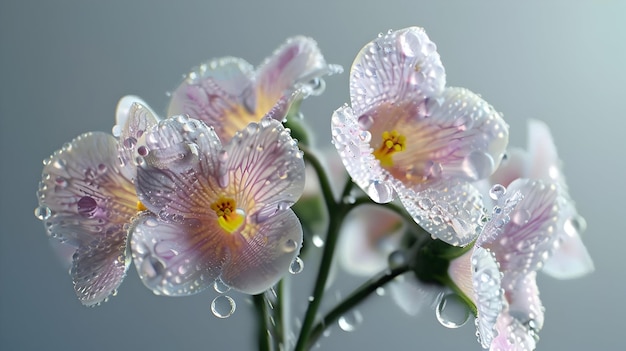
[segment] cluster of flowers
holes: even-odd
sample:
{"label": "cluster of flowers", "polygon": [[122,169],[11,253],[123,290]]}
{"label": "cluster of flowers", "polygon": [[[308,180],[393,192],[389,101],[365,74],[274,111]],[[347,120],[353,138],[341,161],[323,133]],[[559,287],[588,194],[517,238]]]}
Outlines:
{"label": "cluster of flowers", "polygon": [[[229,57],[209,61],[190,73],[172,95],[166,118],[160,119],[139,97],[125,96],[118,105],[113,135],[91,131],[76,138],[45,160],[36,212],[51,237],[71,248],[71,274],[78,299],[87,306],[98,305],[116,292],[132,260],[144,284],[156,294],[171,296],[192,295],[218,283],[248,294],[260,294],[281,280],[301,251],[303,236],[301,221],[291,208],[304,192],[306,168],[301,149],[283,123],[304,98],[323,85],[322,76],[341,72],[340,66],[327,64],[313,40],[301,36],[289,39],[255,71],[246,61]],[[585,225],[569,196],[556,151],[546,126],[537,120],[531,123],[529,150],[507,150],[508,125],[488,103],[467,89],[446,87],[445,72],[435,45],[421,28],[413,27],[381,35],[362,49],[350,71],[351,106],[345,105],[332,115],[332,140],[352,181],[371,199],[370,204],[349,215],[340,236],[340,260],[349,271],[370,275],[387,268],[389,253],[413,246],[421,248],[413,253],[423,256],[428,243],[443,242],[447,248],[443,275],[425,260],[410,259],[419,279],[444,284],[462,296],[475,313],[481,346],[495,350],[533,349],[544,318],[535,278],[538,270],[559,278],[574,278],[593,271],[593,264],[579,236]],[[403,240],[408,227],[423,228],[434,240]],[[380,206],[398,199],[404,213]],[[405,292],[401,295],[412,301],[428,300]]]}

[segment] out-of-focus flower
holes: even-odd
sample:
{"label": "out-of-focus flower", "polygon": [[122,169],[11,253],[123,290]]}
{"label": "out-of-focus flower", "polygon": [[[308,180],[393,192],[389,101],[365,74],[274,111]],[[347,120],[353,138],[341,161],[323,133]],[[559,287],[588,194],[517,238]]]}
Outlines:
{"label": "out-of-focus flower", "polygon": [[138,103],[131,104],[129,98],[122,99],[118,107],[117,116],[126,120],[120,131],[120,140],[106,133],[91,132],[80,135],[44,161],[44,166],[38,192],[39,206],[35,213],[44,223],[48,235],[62,243],[64,255],[72,252],[70,272],[78,298],[84,305],[91,306],[99,304],[115,293],[123,279],[130,262],[130,257],[127,253],[127,227],[133,217],[146,208],[138,201],[133,182],[136,174],[135,163],[129,161],[133,158],[132,148],[145,129],[156,122],[149,109]]}
{"label": "out-of-focus flower", "polygon": [[561,167],[562,162],[559,158],[548,126],[543,122],[536,120],[530,120],[528,124],[528,133],[527,150],[519,149],[510,150],[508,159],[503,162],[501,166],[490,179],[492,184],[501,184],[505,186],[517,178],[539,179],[556,182],[557,188],[560,194],[561,222],[554,228],[557,232],[558,246],[551,258],[546,261],[543,268],[544,272],[556,278],[565,279],[577,278],[592,272],[594,268],[593,261],[581,239],[580,234],[586,229],[585,219],[577,213],[574,201],[570,197],[567,185]]}
{"label": "out-of-focus flower", "polygon": [[324,75],[339,73],[343,70],[340,66],[326,63],[314,39],[299,36],[290,38],[281,46],[255,70],[249,63],[240,58],[228,57],[210,60],[191,72],[174,92],[168,110],[168,116],[180,115],[184,114],[203,121],[208,125],[213,127],[222,142],[227,142],[238,131],[243,129],[251,122],[259,122],[266,114],[278,120],[283,120],[290,106],[308,95],[321,93],[325,83],[320,77]]}
{"label": "out-of-focus flower", "polygon": [[200,121],[182,116],[175,116],[162,121],[158,125],[146,132],[145,144],[137,147],[146,149],[137,171],[137,192],[142,202],[152,213],[145,212],[133,222],[130,228],[132,255],[142,282],[156,294],[179,296],[194,294],[210,286],[217,280],[241,292],[252,294],[260,293],[275,284],[288,270],[290,264],[299,252],[302,239],[302,227],[290,207],[301,196],[304,185],[304,162],[296,143],[278,121],[266,118],[257,123],[251,123],[223,146],[214,130]]}
{"label": "out-of-focus flower", "polygon": [[421,28],[412,27],[383,35],[365,46],[358,55],[351,69],[350,80],[351,107],[346,105],[335,112],[332,118],[332,133],[333,141],[351,178],[376,202],[383,203],[392,201],[396,194],[417,223],[436,237],[452,245],[467,245],[477,234],[483,210],[481,195],[470,183],[490,176],[498,166],[508,141],[508,126],[497,112],[477,95],[464,88],[445,88],[445,72],[435,45]]}
{"label": "out-of-focus flower", "polygon": [[550,256],[558,239],[555,230],[560,220],[560,193],[555,182],[532,181],[527,179],[517,179],[506,188],[496,185],[492,190],[492,196],[496,201],[490,221],[485,225],[472,250],[451,262],[448,272],[451,279],[476,306],[477,312],[476,324],[480,341],[483,347],[492,350],[533,350],[544,321],[544,308],[540,302],[536,281],[536,271],[540,269]]}

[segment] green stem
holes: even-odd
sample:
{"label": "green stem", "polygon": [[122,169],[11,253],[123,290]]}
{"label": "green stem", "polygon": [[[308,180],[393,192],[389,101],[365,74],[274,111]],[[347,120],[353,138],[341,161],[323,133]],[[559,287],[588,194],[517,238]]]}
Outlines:
{"label": "green stem", "polygon": [[337,305],[326,314],[321,321],[314,326],[311,333],[306,346],[309,348],[319,339],[326,327],[330,325],[347,312],[362,302],[375,291],[400,275],[410,271],[409,265],[404,265],[390,270],[388,269],[367,280],[366,282],[352,292],[347,298]]}
{"label": "green stem", "polygon": [[273,349],[269,334],[269,328],[268,321],[269,315],[265,298],[263,293],[257,295],[253,295],[253,300],[256,313],[257,311],[258,331],[258,342],[260,351],[269,351],[273,350]]}

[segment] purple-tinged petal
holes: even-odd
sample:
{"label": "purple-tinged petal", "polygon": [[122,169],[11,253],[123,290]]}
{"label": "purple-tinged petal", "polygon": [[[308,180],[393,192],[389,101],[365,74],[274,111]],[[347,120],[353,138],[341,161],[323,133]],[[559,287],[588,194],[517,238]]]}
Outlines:
{"label": "purple-tinged petal", "polygon": [[249,239],[239,241],[235,247],[231,249],[226,257],[221,276],[222,281],[227,285],[239,291],[249,294],[258,294],[268,289],[287,273],[290,265],[299,252],[302,242],[302,227],[296,215],[288,209],[278,213],[269,220],[259,224],[253,225],[246,224],[241,237],[245,237]]}
{"label": "purple-tinged petal", "polygon": [[510,283],[508,274],[505,273],[502,282],[503,287],[505,291],[506,297],[509,304],[508,313],[510,315],[535,332],[537,332],[542,329],[544,321],[544,308],[539,297],[539,292],[536,281],[536,272],[530,272],[528,275],[514,283]]}
{"label": "purple-tinged petal", "polygon": [[413,188],[406,188],[401,182],[395,181],[395,188],[403,205],[416,222],[435,237],[451,245],[460,246],[465,246],[475,239],[482,224],[480,219],[483,217],[482,196],[471,184],[458,180],[442,180]]}
{"label": "purple-tinged petal", "polygon": [[[343,69],[339,66],[327,64],[316,43],[313,39],[300,36],[290,38],[280,47],[258,68],[255,83],[256,91],[254,109],[257,113],[262,115],[273,109],[278,101],[286,97],[291,98],[292,94],[300,88],[310,85],[321,85],[323,89],[324,82],[319,77],[328,74],[340,73]],[[284,117],[288,103],[282,107],[282,112],[274,111],[277,117]],[[310,86],[309,90],[317,88],[314,86]],[[303,92],[305,95],[310,92]]]}
{"label": "purple-tinged petal", "polygon": [[88,245],[81,245],[73,256],[73,263],[69,273],[73,277],[74,288],[80,301],[87,306],[92,306],[97,305],[107,300],[110,295],[115,295],[118,287],[124,278],[130,262],[130,257],[126,249],[126,241],[127,237],[126,232],[117,232],[97,242],[93,242]]}
{"label": "purple-tinged petal", "polygon": [[333,142],[352,180],[368,194],[375,202],[382,203],[386,203],[393,200],[394,191],[390,179],[390,175],[380,166],[380,162],[376,159],[372,153],[373,151],[369,143],[371,139],[371,134],[360,126],[351,107],[345,106],[333,112],[332,121],[332,134]]}
{"label": "purple-tinged petal", "polygon": [[221,146],[218,138],[213,129],[208,127],[202,122],[182,116],[177,116],[162,121],[156,126],[146,132],[146,156],[140,161],[137,173],[137,192],[141,201],[148,209],[164,218],[171,219],[194,218],[201,218],[208,213],[214,213],[210,208],[215,198],[215,192],[219,187],[217,183],[218,169],[218,158],[220,154]]}
{"label": "purple-tinged petal", "polygon": [[477,335],[483,348],[489,347],[496,334],[496,322],[504,307],[504,299],[501,286],[501,274],[497,263],[494,256],[490,251],[480,247],[475,247],[471,259],[473,288],[477,311],[477,318],[475,322],[477,329]]}
{"label": "purple-tinged petal", "polygon": [[127,233],[124,227],[137,212],[137,198],[132,182],[126,175],[130,173],[121,167],[118,160],[117,141],[110,135],[95,132],[83,134],[67,144],[44,162],[44,168],[38,194],[40,209],[45,209],[44,221],[48,235],[76,248],[71,272],[77,294],[82,303],[86,305],[95,305],[105,300],[119,285],[124,277],[127,267],[125,251]]}
{"label": "purple-tinged petal", "polygon": [[192,71],[173,93],[168,110],[168,116],[179,115],[184,115],[204,121],[208,125],[214,127],[221,140],[226,143],[238,130],[243,129],[248,123],[259,120],[267,111],[255,111],[253,80],[254,72],[253,67],[247,62],[241,59],[229,57],[208,61]]}
{"label": "purple-tinged petal", "polygon": [[144,100],[137,96],[131,95],[126,95],[119,100],[116,109],[116,114],[115,118],[116,124],[113,128],[113,136],[119,137],[122,132],[122,130],[127,123],[128,119],[131,115],[131,110],[134,109],[132,105],[136,103],[143,106],[149,111],[146,114],[152,115],[154,118],[158,118],[157,114],[154,112]]}
{"label": "purple-tinged petal", "polygon": [[138,273],[144,285],[152,290],[155,294],[171,296],[184,296],[197,293],[212,285],[219,274],[226,256],[233,255],[225,250],[227,239],[223,234],[219,226],[199,226],[197,220],[190,220],[179,223],[165,222],[151,214],[145,214],[138,217],[133,223],[130,230],[131,236],[130,244],[132,249],[132,256]]}
{"label": "purple-tinged petal", "polygon": [[258,123],[251,123],[244,129],[236,134],[225,147],[221,155],[220,184],[225,192],[231,194],[247,215],[259,222],[264,221],[275,214],[292,206],[299,198],[304,190],[305,176],[304,162],[302,158],[302,153],[298,148],[297,144],[280,122],[267,118]]}
{"label": "purple-tinged petal", "polygon": [[555,183],[545,183],[541,181],[533,181],[525,179],[519,179],[510,184],[505,193],[498,198],[498,204],[493,208],[491,220],[486,224],[476,244],[486,247],[495,253],[501,269],[510,283],[514,284],[529,273],[540,269],[553,251],[557,237],[555,233],[559,210],[558,202],[559,194]]}
{"label": "purple-tinged petal", "polygon": [[383,103],[391,103],[398,100],[411,100],[419,102],[426,97],[439,94],[445,85],[445,72],[435,45],[428,37],[422,28],[411,27],[397,31],[393,31],[372,41],[360,51],[351,68],[350,81],[350,92],[352,105],[356,115],[361,115]]}
{"label": "purple-tinged petal", "polygon": [[505,312],[499,316],[496,327],[498,334],[496,338],[492,342],[490,346],[490,351],[530,351],[535,350],[537,340],[535,339],[535,335],[529,332],[528,328]]}
{"label": "purple-tinged petal", "polygon": [[[126,109],[127,104],[129,99],[133,99],[132,95],[123,98],[118,105],[118,122],[121,118],[125,120],[119,138],[119,147],[120,159],[123,164],[133,165],[129,169],[136,171],[136,161],[141,157],[146,156],[147,152],[145,145],[145,132],[157,124],[157,118],[150,108],[138,102],[134,102]],[[133,172],[131,176],[134,180],[137,172]],[[119,117],[125,114],[125,117]]]}

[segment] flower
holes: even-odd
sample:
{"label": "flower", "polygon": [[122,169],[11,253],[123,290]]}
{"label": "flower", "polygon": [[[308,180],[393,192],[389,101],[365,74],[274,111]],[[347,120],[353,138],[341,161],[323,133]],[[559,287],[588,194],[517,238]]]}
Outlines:
{"label": "flower", "polygon": [[89,306],[99,305],[115,292],[125,276],[130,260],[127,250],[127,226],[135,215],[145,209],[138,200],[133,182],[136,172],[135,164],[129,161],[134,157],[131,148],[146,128],[156,121],[148,108],[138,103],[130,103],[133,97],[121,99],[117,113],[118,118],[127,120],[120,132],[120,141],[111,135],[100,132],[91,132],[80,135],[44,161],[42,177],[37,194],[39,205],[35,213],[44,223],[48,235],[62,243],[66,253],[69,245],[73,254],[70,271],[76,293],[82,304]]}
{"label": "flower", "polygon": [[138,167],[136,187],[141,202],[150,210],[137,218],[130,227],[132,256],[141,280],[156,294],[179,296],[194,294],[219,281],[236,290],[250,294],[260,293],[275,284],[288,270],[290,264],[299,252],[302,240],[302,227],[290,207],[302,194],[304,186],[304,165],[301,152],[287,130],[277,121],[269,118],[250,124],[223,146],[213,128],[200,121],[183,116],[175,116],[162,121],[146,132],[145,143],[137,147],[147,149]]}
{"label": "flower", "polygon": [[481,224],[482,202],[479,192],[470,183],[489,176],[498,167],[508,141],[508,126],[497,112],[477,95],[464,88],[445,88],[445,72],[435,45],[421,28],[411,27],[381,36],[364,47],[358,55],[351,69],[350,80],[351,107],[345,106],[335,111],[332,120],[332,133],[333,141],[350,176],[374,201],[381,203],[390,202],[397,195],[416,222],[436,237],[452,245],[466,245],[474,239]]}
{"label": "flower", "polygon": [[577,278],[590,273],[594,270],[594,264],[580,236],[586,227],[584,218],[578,214],[574,203],[569,194],[568,187],[561,169],[562,162],[559,158],[548,126],[543,122],[536,120],[530,120],[528,124],[528,133],[527,150],[517,149],[510,150],[508,159],[503,162],[501,166],[490,179],[492,184],[500,184],[507,186],[513,179],[522,178],[540,179],[556,182],[557,188],[561,194],[562,203],[560,205],[562,210],[561,221],[556,227],[558,238],[557,242],[558,246],[549,260],[545,262],[542,271],[556,278],[563,279]]}
{"label": "flower", "polygon": [[476,324],[480,341],[483,347],[492,350],[533,350],[538,338],[537,334],[543,326],[544,312],[536,282],[536,274],[553,252],[557,238],[555,231],[562,213],[558,204],[562,203],[557,185],[553,182],[518,179],[511,183],[506,190],[499,185],[494,188],[494,197],[496,201],[490,221],[485,225],[472,250],[451,262],[448,271],[450,278],[468,298],[474,302],[477,312]]}
{"label": "flower", "polygon": [[168,116],[180,115],[184,114],[203,121],[209,126],[213,126],[221,141],[226,142],[238,131],[245,128],[250,122],[258,122],[267,114],[278,120],[284,119],[290,105],[311,94],[320,94],[324,87],[324,83],[319,77],[328,74],[341,73],[342,67],[326,63],[314,39],[299,36],[290,38],[281,46],[255,71],[249,63],[240,58],[228,57],[210,60],[192,71],[174,92],[168,110]]}

